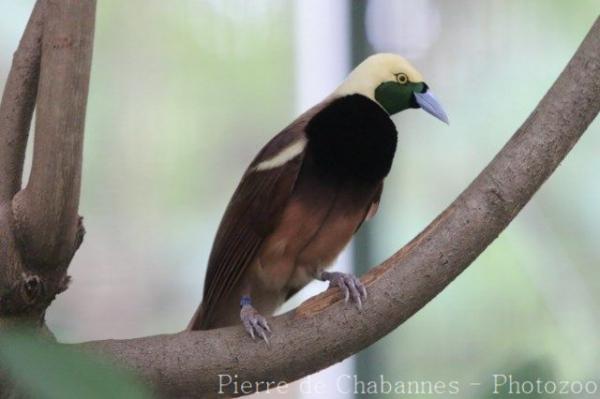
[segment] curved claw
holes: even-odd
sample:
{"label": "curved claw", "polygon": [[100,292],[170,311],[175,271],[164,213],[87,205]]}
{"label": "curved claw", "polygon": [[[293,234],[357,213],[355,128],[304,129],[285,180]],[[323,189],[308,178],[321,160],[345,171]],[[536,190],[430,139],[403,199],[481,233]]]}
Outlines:
{"label": "curved claw", "polygon": [[360,311],[363,303],[366,300],[367,296],[366,288],[362,282],[355,275],[337,272],[322,272],[321,279],[330,281],[329,287],[338,287],[344,292],[345,302],[346,304],[350,297]]}
{"label": "curved claw", "polygon": [[263,328],[270,333],[272,332],[268,324],[266,319],[263,316],[259,315],[258,316],[258,324]]}
{"label": "curved claw", "polygon": [[366,300],[367,298],[367,292],[366,288],[363,283],[359,280],[359,284],[360,283],[358,287],[361,293],[361,295],[363,298],[363,300]]}
{"label": "curved claw", "polygon": [[244,325],[245,329],[251,337],[254,341],[255,340],[255,336],[254,329],[250,321],[246,320],[242,320]]}
{"label": "curved claw", "polygon": [[352,279],[346,283],[350,286],[350,290],[352,298],[352,299],[359,309],[362,309],[362,305],[361,296],[359,289],[357,287],[357,282]]}
{"label": "curved claw", "polygon": [[255,340],[256,336],[260,337],[269,345],[268,335],[271,334],[271,330],[265,318],[261,315],[258,312],[252,305],[248,304],[244,304],[240,312],[240,318],[246,330],[253,340]]}

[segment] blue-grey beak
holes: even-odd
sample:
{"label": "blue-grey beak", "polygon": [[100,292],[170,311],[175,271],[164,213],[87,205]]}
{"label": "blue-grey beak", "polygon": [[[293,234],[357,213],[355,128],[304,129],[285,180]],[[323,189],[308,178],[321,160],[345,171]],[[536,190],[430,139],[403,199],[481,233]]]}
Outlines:
{"label": "blue-grey beak", "polygon": [[449,124],[448,116],[440,104],[431,91],[427,90],[426,92],[422,93],[415,92],[414,95],[417,103],[423,110],[432,115],[438,119],[448,124]]}

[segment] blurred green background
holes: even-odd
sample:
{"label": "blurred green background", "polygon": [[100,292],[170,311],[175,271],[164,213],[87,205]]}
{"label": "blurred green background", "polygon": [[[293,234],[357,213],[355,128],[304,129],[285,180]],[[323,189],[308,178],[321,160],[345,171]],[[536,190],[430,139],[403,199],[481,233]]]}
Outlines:
{"label": "blurred green background", "polygon": [[[87,119],[81,211],[89,232],[70,269],[74,281],[69,290],[58,297],[48,313],[48,325],[63,342],[177,332],[185,326],[201,298],[204,270],[215,230],[226,205],[247,164],[266,141],[292,120],[305,105],[298,98],[300,68],[342,61],[349,67],[371,52],[392,51],[407,56],[422,73],[447,110],[451,121],[449,128],[422,112],[408,111],[394,117],[400,136],[394,167],[388,179],[379,214],[361,234],[355,249],[358,271],[383,260],[418,233],[462,191],[516,130],[559,74],[600,12],[599,1],[494,0],[328,1],[206,0],[99,0],[94,55]],[[420,313],[350,363],[365,380],[382,375],[391,380],[458,380],[463,384],[459,397],[482,398],[489,396],[493,373],[561,379],[600,381],[600,222],[600,125],[597,120],[547,183],[513,223],[474,264]],[[34,0],[1,0],[0,5],[0,85],[4,85],[13,53],[31,10]],[[342,45],[320,57],[301,59],[300,46],[316,46],[329,35]],[[326,12],[332,21],[307,39],[300,34],[302,25]],[[328,82],[332,89],[340,80]]]}

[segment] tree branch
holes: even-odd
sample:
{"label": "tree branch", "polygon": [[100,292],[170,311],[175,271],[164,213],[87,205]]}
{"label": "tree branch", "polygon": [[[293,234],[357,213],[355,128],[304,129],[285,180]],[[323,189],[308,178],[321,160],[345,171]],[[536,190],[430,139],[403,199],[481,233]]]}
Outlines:
{"label": "tree branch", "polygon": [[81,348],[103,354],[137,371],[162,393],[177,397],[194,397],[218,389],[218,374],[238,374],[238,381],[293,381],[340,361],[375,342],[406,320],[433,298],[472,262],[500,233],[518,213],[571,149],[598,113],[600,106],[600,19],[595,24],[564,71],[530,116],[493,160],[458,198],[419,235],[385,262],[369,271],[362,279],[368,286],[370,296],[359,316],[354,309],[342,305],[339,290],[330,290],[307,301],[298,308],[271,320],[274,333],[271,347],[266,348],[263,343],[248,345],[249,339],[240,326],[207,331],[188,332],[127,340],[109,340],[80,344]]}
{"label": "tree branch", "polygon": [[17,50],[14,55],[11,69],[5,87],[0,107],[0,203],[10,200],[21,188],[21,183],[26,145],[37,92],[41,53],[41,43],[44,15],[44,1],[37,1]]}
{"label": "tree branch", "polygon": [[67,264],[72,255],[77,234],[84,124],[90,73],[94,26],[95,0],[47,0],[47,17],[44,29],[40,80],[37,107],[33,162],[31,176],[26,188],[17,194],[13,202],[13,207],[19,235],[23,242],[24,251],[33,263],[46,267]]}
{"label": "tree branch", "polygon": [[[64,291],[68,282],[67,268],[82,239],[84,230],[78,212],[80,189],[84,123],[90,72],[95,15],[95,0],[38,0],[16,55],[0,109],[0,236],[0,328],[27,320],[40,326],[46,308],[58,293]],[[33,165],[27,186],[19,192],[27,134],[36,96],[37,102]]]}

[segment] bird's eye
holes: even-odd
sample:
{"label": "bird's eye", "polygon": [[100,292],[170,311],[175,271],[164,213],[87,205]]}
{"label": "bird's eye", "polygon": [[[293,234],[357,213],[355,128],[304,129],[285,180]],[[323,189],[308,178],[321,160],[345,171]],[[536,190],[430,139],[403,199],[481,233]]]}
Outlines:
{"label": "bird's eye", "polygon": [[396,79],[398,83],[402,84],[406,84],[408,81],[408,77],[406,74],[402,73],[398,73],[397,75],[396,73]]}

